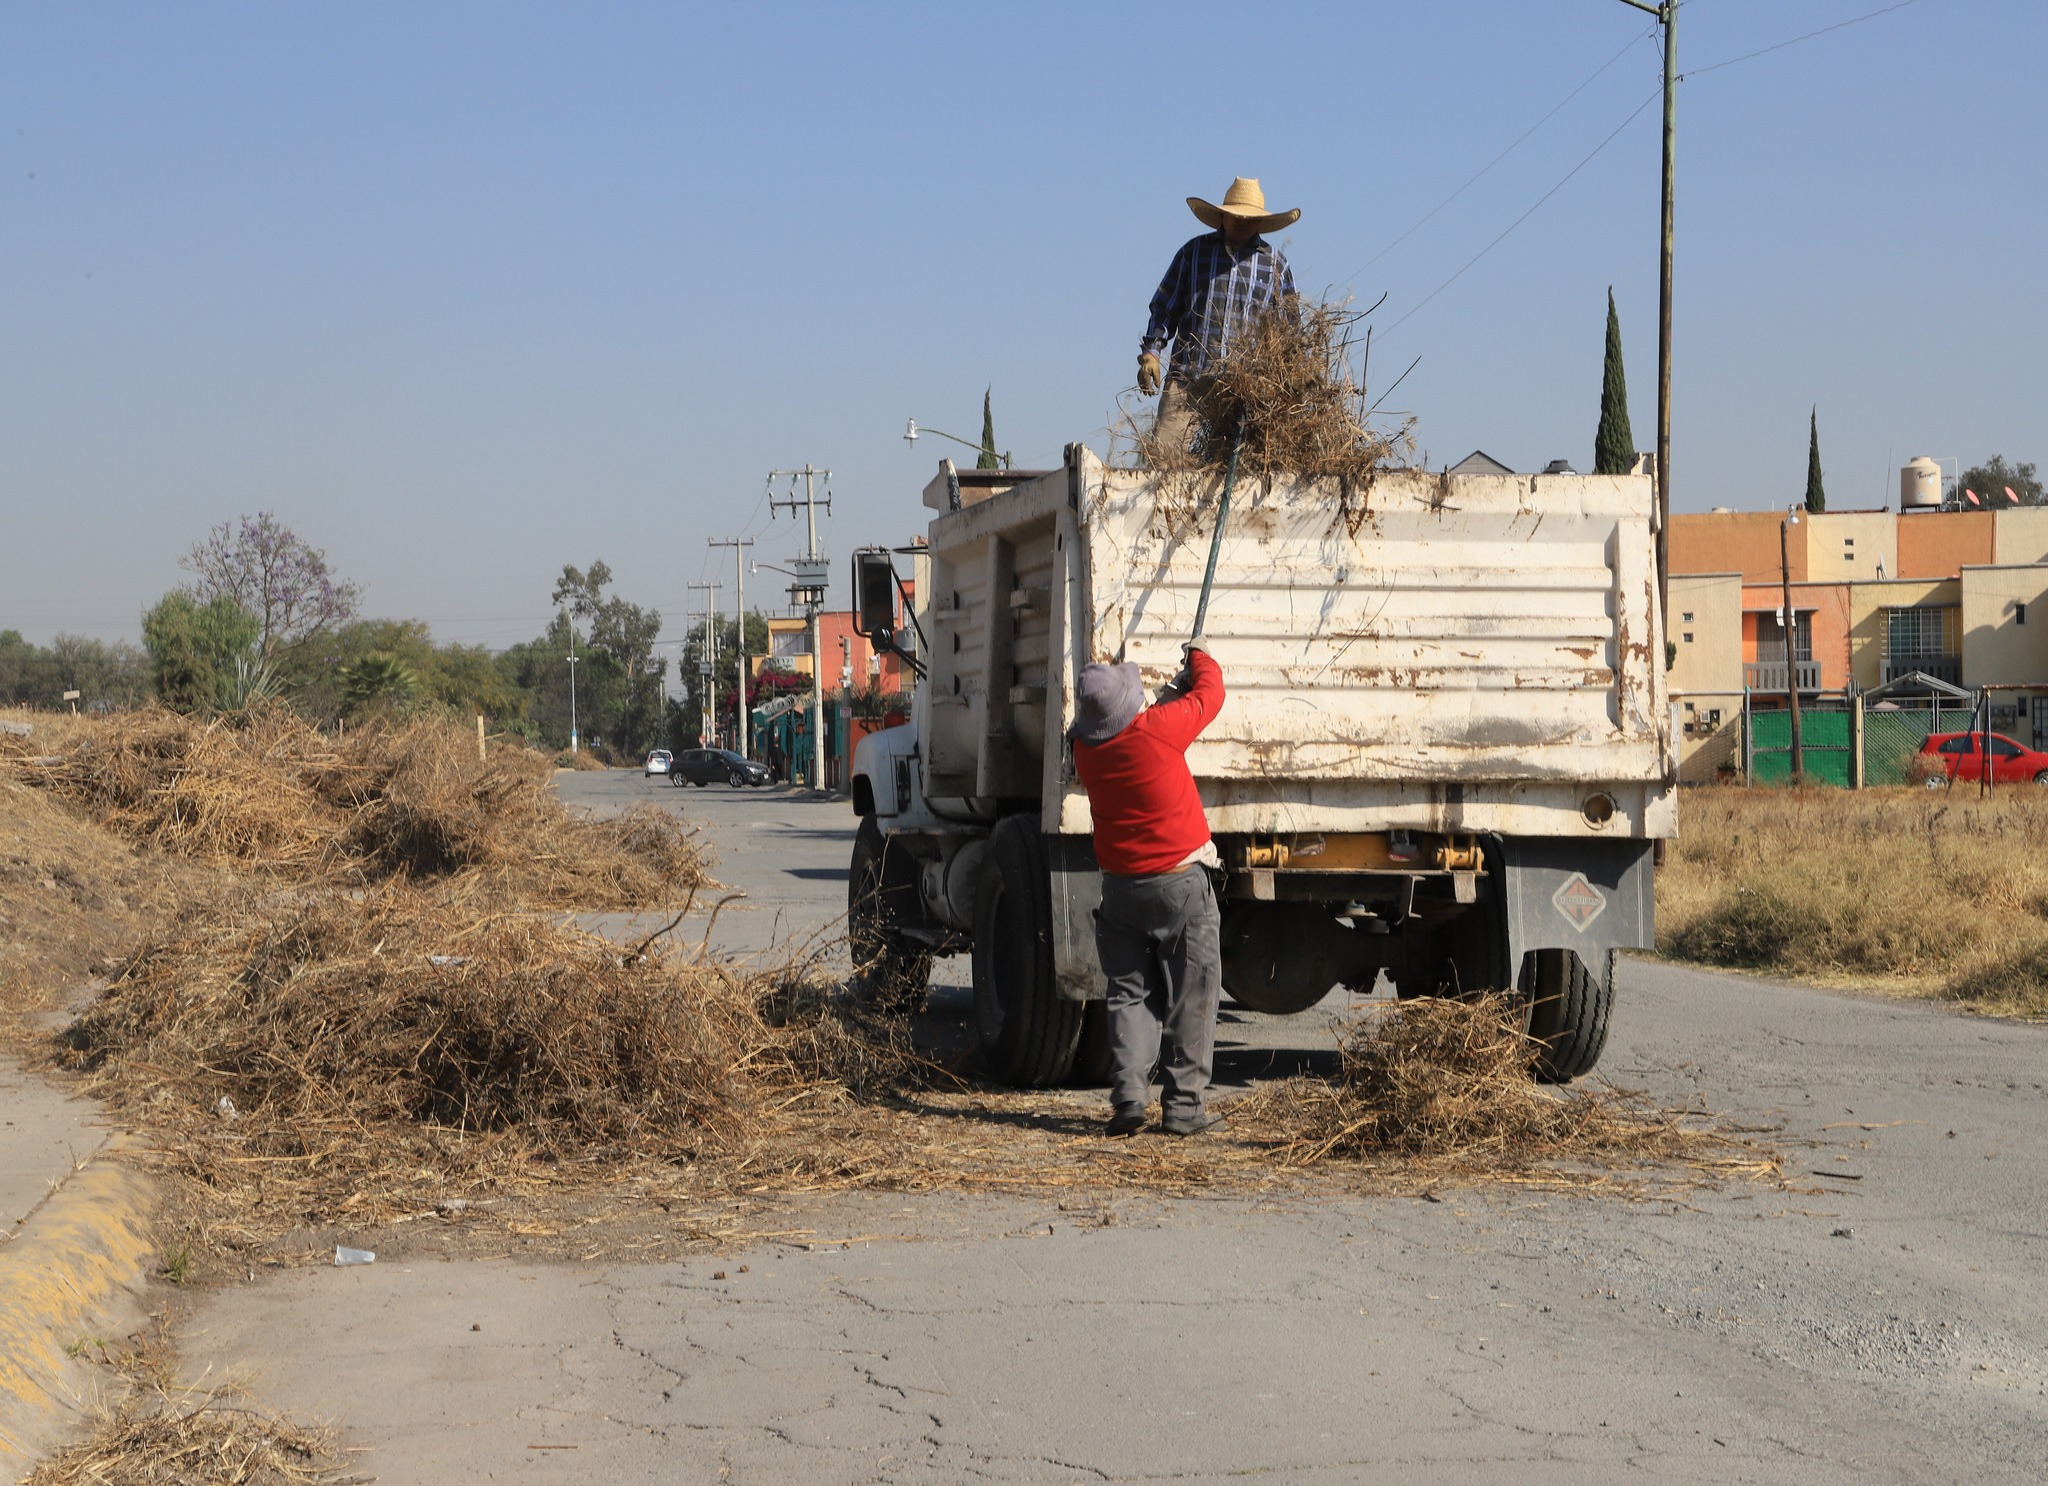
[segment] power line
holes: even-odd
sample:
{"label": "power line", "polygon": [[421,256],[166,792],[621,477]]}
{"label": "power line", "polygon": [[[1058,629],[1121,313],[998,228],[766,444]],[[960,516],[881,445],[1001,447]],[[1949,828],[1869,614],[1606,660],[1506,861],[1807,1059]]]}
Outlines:
{"label": "power line", "polygon": [[1917,4],[1920,0],[1898,0],[1894,4],[1779,42],[1756,51],[1681,73],[1683,79],[1737,65],[1836,31],[1857,25]]}
{"label": "power line", "polygon": [[1644,33],[1633,38],[1518,137],[1422,217],[1341,282],[1350,283],[1396,248],[1450,205],[1537,132],[1560,111],[1644,39],[1655,33],[1657,27],[1653,26]]}
{"label": "power line", "polygon": [[1386,329],[1391,332],[1423,308],[1485,257],[1568,183],[1624,131],[1663,92],[1661,87],[1647,96],[1621,123],[1563,177],[1489,243]]}

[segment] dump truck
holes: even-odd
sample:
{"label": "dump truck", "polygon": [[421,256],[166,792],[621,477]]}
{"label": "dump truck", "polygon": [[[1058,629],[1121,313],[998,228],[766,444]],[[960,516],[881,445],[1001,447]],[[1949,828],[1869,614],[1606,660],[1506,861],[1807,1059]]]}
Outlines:
{"label": "dump truck", "polygon": [[[1653,845],[1675,831],[1675,760],[1655,559],[1657,506],[1647,475],[1460,475],[1386,469],[1365,482],[1238,477],[1216,558],[1204,643],[1221,667],[1228,699],[1187,755],[1219,853],[1223,989],[1244,1008],[1277,1015],[1304,1012],[1336,988],[1390,984],[1400,998],[1505,992],[1526,1022],[1538,1076],[1563,1082],[1592,1070],[1607,1038],[1619,952],[1653,943]],[[923,492],[933,515],[926,541],[853,555],[858,628],[917,672],[910,722],[861,740],[849,779],[858,824],[849,877],[849,925],[860,992],[898,1005],[922,1000],[935,957],[970,951],[978,1042],[994,1074],[1019,1086],[1107,1074],[1105,986],[1092,931],[1100,890],[1088,805],[1068,743],[1078,671],[1090,661],[1134,661],[1155,696],[1179,674],[1210,558],[1220,477],[1112,467],[1077,443],[1052,471],[942,471]]]}

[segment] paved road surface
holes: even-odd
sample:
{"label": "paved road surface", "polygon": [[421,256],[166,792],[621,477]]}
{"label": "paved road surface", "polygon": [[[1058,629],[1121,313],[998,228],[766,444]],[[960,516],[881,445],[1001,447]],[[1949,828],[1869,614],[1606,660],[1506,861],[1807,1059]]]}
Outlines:
{"label": "paved road surface", "polygon": [[[342,1420],[379,1481],[734,1482],[1223,1480],[1485,1482],[2037,1482],[2048,1476],[2048,1100],[2047,1031],[1906,1005],[1640,964],[1630,966],[1604,1073],[1769,1120],[1818,1143],[1799,1155],[1812,1195],[1735,1186],[1677,1206],[1481,1191],[1420,1200],[1118,1202],[1109,1222],[1044,1201],[946,1197],[844,1199],[794,1209],[788,1226],[857,1240],[844,1248],[763,1245],[738,1255],[656,1266],[445,1263],[286,1273],[213,1298],[186,1343],[195,1365],[250,1363],[270,1400]],[[748,887],[755,913],[733,918],[735,943],[812,928],[838,912],[849,818],[845,805],[716,790],[675,792],[719,843],[725,880]],[[628,775],[568,780],[564,794],[593,807],[673,794]],[[1312,1048],[1324,1037],[1312,1018],[1243,1024],[1247,1043]]]}

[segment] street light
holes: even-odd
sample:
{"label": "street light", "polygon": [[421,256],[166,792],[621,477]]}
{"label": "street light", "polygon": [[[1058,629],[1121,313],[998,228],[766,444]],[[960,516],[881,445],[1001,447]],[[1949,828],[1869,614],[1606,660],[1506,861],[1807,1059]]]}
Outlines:
{"label": "street light", "polygon": [[[915,442],[921,435],[928,434],[948,439],[981,453],[990,453],[979,441],[971,441],[931,427],[920,428],[914,417],[907,420],[906,430],[902,437],[914,447]],[[1012,468],[1012,456],[1008,451],[995,456],[1004,472]]]}
{"label": "street light", "polygon": [[1789,573],[1789,527],[1800,523],[1797,510],[1789,510],[1781,523],[1781,589],[1790,729],[1790,782],[1795,786],[1803,782],[1803,759],[1801,717],[1796,669],[1796,616],[1792,607]]}
{"label": "street light", "polygon": [[572,721],[570,750],[573,755],[578,751],[579,736],[578,732],[575,669],[579,657],[575,653],[575,631],[572,623],[569,630],[570,647],[567,659],[570,669]]}

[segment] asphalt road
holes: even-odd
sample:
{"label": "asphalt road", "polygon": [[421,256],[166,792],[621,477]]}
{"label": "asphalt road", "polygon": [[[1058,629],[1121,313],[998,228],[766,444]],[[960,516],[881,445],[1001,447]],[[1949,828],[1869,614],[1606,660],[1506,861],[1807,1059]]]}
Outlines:
{"label": "asphalt road", "polygon": [[[360,1469],[384,1482],[888,1482],[1174,1480],[1505,1482],[2038,1482],[2048,1477],[2048,1100],[2048,1029],[1644,963],[1628,966],[1604,1075],[1786,1128],[1800,1192],[1742,1184],[1656,1204],[1482,1189],[1421,1200],[1130,1200],[1082,1212],[1027,1199],[885,1196],[790,1204],[779,1226],[809,1234],[718,1258],[657,1265],[436,1262],[285,1272],[212,1296],[187,1331],[188,1364],[251,1368],[262,1397],[344,1423]],[[811,932],[841,912],[850,815],[844,805],[764,792],[676,791],[626,775],[564,777],[565,796],[592,809],[649,797],[685,807],[719,845],[721,877],[750,894],[715,937],[740,949]],[[1328,1035],[1317,1016],[1243,1019],[1232,1031],[1243,1048],[1312,1057]],[[936,1017],[957,1016],[961,966],[946,966]]]}

